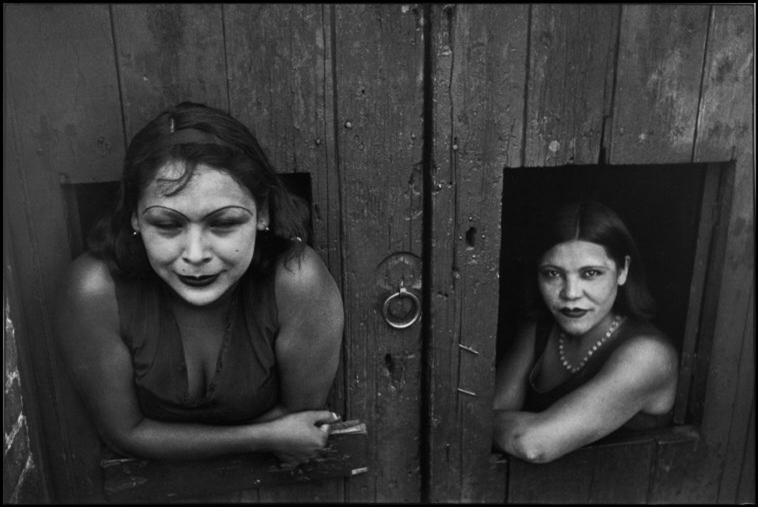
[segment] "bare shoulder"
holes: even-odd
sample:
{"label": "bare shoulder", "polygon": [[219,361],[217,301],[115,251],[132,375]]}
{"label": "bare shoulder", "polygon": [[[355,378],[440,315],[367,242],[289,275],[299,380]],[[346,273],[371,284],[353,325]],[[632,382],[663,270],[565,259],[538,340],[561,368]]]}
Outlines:
{"label": "bare shoulder", "polygon": [[315,312],[323,315],[325,312],[331,314],[341,313],[342,309],[341,298],[335,281],[321,257],[310,247],[306,245],[301,254],[285,262],[281,262],[277,267],[275,278],[275,290],[277,307],[279,311],[280,321],[299,315]]}
{"label": "bare shoulder", "polygon": [[96,301],[102,298],[110,298],[115,299],[115,283],[105,262],[86,253],[73,261],[65,275],[61,289],[61,294],[64,300],[75,301],[87,300]]}
{"label": "bare shoulder", "polygon": [[320,285],[332,281],[331,275],[322,259],[310,246],[306,245],[301,253],[293,258],[280,262],[277,267],[275,280],[277,292],[283,292],[287,293],[294,292],[307,291],[318,289]]}
{"label": "bare shoulder", "polygon": [[85,253],[73,261],[65,275],[59,292],[58,307],[59,322],[69,327],[79,323],[106,325],[112,327],[117,325],[118,315],[114,280],[105,262]]}
{"label": "bare shoulder", "polygon": [[609,366],[620,368],[627,372],[652,384],[660,384],[675,381],[677,376],[678,356],[676,349],[662,333],[653,331],[645,331],[634,335],[625,340],[611,355],[608,361]]}

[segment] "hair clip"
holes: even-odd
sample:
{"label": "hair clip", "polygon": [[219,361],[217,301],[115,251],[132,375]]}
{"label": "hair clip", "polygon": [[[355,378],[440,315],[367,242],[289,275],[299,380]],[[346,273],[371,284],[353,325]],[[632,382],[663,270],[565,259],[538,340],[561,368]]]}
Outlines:
{"label": "hair clip", "polygon": [[175,131],[175,124],[174,119],[175,118],[171,117],[170,120],[169,130],[172,135]]}

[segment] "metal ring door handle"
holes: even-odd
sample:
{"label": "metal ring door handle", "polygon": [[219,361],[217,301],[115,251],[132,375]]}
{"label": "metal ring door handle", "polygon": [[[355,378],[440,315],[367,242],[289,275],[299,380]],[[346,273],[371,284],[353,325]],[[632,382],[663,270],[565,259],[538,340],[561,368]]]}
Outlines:
{"label": "metal ring door handle", "polygon": [[[404,329],[409,327],[415,323],[419,318],[421,313],[421,304],[419,298],[412,292],[401,285],[398,291],[390,295],[384,302],[382,311],[385,321],[392,327],[396,329]],[[412,302],[414,306],[411,317],[401,321],[394,320],[390,317],[389,308],[392,301],[399,298],[409,298]]]}

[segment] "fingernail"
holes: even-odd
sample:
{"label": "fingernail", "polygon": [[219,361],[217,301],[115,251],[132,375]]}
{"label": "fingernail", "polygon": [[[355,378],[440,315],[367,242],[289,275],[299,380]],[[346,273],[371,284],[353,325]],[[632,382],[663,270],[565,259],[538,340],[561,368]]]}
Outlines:
{"label": "fingernail", "polygon": [[320,427],[321,430],[326,433],[329,433],[330,427],[329,429],[329,424],[322,424]]}
{"label": "fingernail", "polygon": [[333,412],[331,412],[332,415],[334,419],[340,419],[340,417],[337,413]]}

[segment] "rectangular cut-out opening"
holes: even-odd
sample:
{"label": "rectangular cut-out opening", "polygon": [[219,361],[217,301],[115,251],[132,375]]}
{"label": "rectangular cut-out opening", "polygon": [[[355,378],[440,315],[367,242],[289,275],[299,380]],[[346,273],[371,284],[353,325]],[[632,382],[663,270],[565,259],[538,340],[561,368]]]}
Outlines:
{"label": "rectangular cut-out opening", "polygon": [[503,182],[502,235],[500,270],[500,299],[497,356],[501,357],[515,333],[520,319],[538,294],[533,259],[529,258],[528,245],[538,223],[567,203],[579,200],[596,200],[613,209],[626,224],[639,249],[649,288],[656,302],[657,312],[652,322],[669,336],[679,352],[680,361],[679,386],[675,408],[674,424],[698,424],[701,417],[704,380],[707,374],[711,324],[714,287],[709,287],[708,280],[721,269],[718,242],[730,208],[728,169],[733,169],[733,162],[722,163],[603,166],[570,166],[506,169]]}

